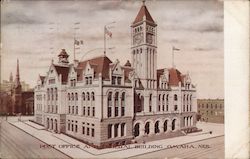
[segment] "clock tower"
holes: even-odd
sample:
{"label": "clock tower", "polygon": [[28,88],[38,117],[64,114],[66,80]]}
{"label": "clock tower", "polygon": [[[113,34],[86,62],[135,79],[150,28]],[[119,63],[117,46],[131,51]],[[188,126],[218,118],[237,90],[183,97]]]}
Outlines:
{"label": "clock tower", "polygon": [[157,59],[157,43],[156,39],[157,33],[157,25],[151,16],[145,4],[144,0],[143,3],[134,21],[131,26],[131,33],[132,39],[131,43],[132,47],[131,46],[132,56],[132,65],[135,70],[136,77],[140,79],[139,80],[143,87],[147,89],[156,89],[157,71],[156,73]]}

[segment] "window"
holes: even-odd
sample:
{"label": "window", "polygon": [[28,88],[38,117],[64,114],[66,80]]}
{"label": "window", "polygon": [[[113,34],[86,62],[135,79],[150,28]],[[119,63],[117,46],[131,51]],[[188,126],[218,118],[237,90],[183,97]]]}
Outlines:
{"label": "window", "polygon": [[111,138],[112,136],[112,125],[110,123],[108,126],[108,138]]}
{"label": "window", "polygon": [[87,94],[87,100],[90,101],[90,95],[88,91]]}
{"label": "window", "polygon": [[58,92],[56,87],[55,90],[56,100],[58,100]]}
{"label": "window", "polygon": [[125,114],[125,92],[122,93],[121,104],[121,116],[124,116]]}
{"label": "window", "polygon": [[177,111],[178,108],[176,104],[174,107],[174,111]]}
{"label": "window", "polygon": [[78,106],[76,106],[76,114],[78,114]]}
{"label": "window", "polygon": [[75,123],[75,132],[79,131],[78,130],[77,120]]}
{"label": "window", "polygon": [[95,96],[93,91],[91,94],[92,101],[95,101]]}
{"label": "window", "polygon": [[[71,127],[71,131],[74,131],[74,124],[72,124]],[[74,122],[73,120],[72,123]]]}
{"label": "window", "polygon": [[94,128],[92,128],[91,135],[93,138],[95,133],[95,132]]}
{"label": "window", "polygon": [[72,106],[72,114],[74,114],[74,106]]}
{"label": "window", "polygon": [[89,117],[90,115],[90,107],[88,107],[87,114]]}
{"label": "window", "polygon": [[152,112],[152,94],[150,94],[149,101],[149,112]]}
{"label": "window", "polygon": [[121,77],[118,77],[117,80],[117,84],[120,85],[121,85]]}
{"label": "window", "polygon": [[85,126],[83,126],[82,129],[82,134],[85,134]]}
{"label": "window", "polygon": [[174,100],[177,101],[178,99],[177,95],[175,93],[174,98]]}
{"label": "window", "polygon": [[95,107],[92,108],[92,114],[94,118],[95,115]]}
{"label": "window", "polygon": [[70,115],[71,111],[71,107],[69,106],[68,112]]}
{"label": "window", "polygon": [[68,131],[70,131],[70,120],[68,120]]}
{"label": "window", "polygon": [[87,86],[88,84],[88,77],[85,77],[85,82]]}
{"label": "window", "polygon": [[85,115],[85,107],[83,107],[83,115]]}
{"label": "window", "polygon": [[107,113],[108,117],[111,117],[112,111],[112,92],[109,92],[108,97],[108,115]]}
{"label": "window", "polygon": [[82,96],[82,100],[85,101],[85,93],[83,91]]}
{"label": "window", "polygon": [[79,94],[75,93],[75,98],[76,102],[78,99],[78,95]]}
{"label": "window", "polygon": [[70,93],[68,93],[68,99],[70,102]]}
{"label": "window", "polygon": [[125,128],[125,123],[122,123],[121,126],[121,136],[124,136]]}
{"label": "window", "polygon": [[116,83],[116,77],[114,76],[112,76],[112,85],[115,85]]}
{"label": "window", "polygon": [[89,84],[92,84],[92,77],[89,77]]}
{"label": "window", "polygon": [[87,128],[87,134],[89,137],[90,132],[90,128]]}
{"label": "window", "polygon": [[115,127],[114,132],[114,137],[117,137],[118,135],[118,128],[119,124],[115,124],[115,125],[114,129]]}
{"label": "window", "polygon": [[117,91],[115,94],[115,116],[118,116],[118,103],[119,93]]}

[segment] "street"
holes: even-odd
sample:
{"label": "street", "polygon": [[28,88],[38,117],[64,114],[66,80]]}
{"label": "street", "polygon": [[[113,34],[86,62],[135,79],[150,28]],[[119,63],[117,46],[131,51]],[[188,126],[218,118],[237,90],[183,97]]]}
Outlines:
{"label": "street", "polygon": [[[136,156],[130,158],[133,158],[178,158],[198,158],[196,159],[205,158],[224,158],[224,136],[220,136],[222,137],[217,137],[196,142],[189,144],[188,143],[189,148],[185,147],[181,147],[166,149],[154,152]],[[200,145],[209,145],[209,148],[205,147],[206,148],[196,148]]]}
{"label": "street", "polygon": [[1,119],[0,120],[1,124],[0,125],[0,158],[12,158],[10,159],[17,158],[54,158],[70,158],[57,150],[53,148],[40,148],[41,145],[46,145],[43,142],[35,138],[21,130],[17,128],[5,121]]}

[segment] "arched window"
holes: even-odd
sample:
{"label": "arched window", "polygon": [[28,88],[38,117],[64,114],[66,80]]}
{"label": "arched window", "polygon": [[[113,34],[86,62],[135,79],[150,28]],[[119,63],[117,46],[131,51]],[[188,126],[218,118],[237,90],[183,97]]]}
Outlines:
{"label": "arched window", "polygon": [[88,91],[87,94],[87,100],[90,101],[90,95]]}
{"label": "arched window", "polygon": [[175,93],[174,98],[174,100],[177,101],[178,99],[177,95]]}
{"label": "arched window", "polygon": [[125,92],[122,93],[121,102],[121,116],[124,116],[125,114]]}
{"label": "arched window", "polygon": [[71,93],[71,98],[72,102],[74,99],[74,95],[75,94]]}
{"label": "arched window", "polygon": [[85,101],[85,93],[83,91],[82,96],[82,100]]}
{"label": "arched window", "polygon": [[115,94],[115,102],[114,100],[115,104],[114,102],[115,106],[115,116],[118,116],[118,105],[119,93],[117,91]]}
{"label": "arched window", "polygon": [[78,100],[78,93],[75,93],[75,99]]}
{"label": "arched window", "polygon": [[91,100],[94,101],[95,101],[95,96],[93,91],[91,94]]}
{"label": "arched window", "polygon": [[107,102],[108,106],[108,115],[107,113],[108,117],[111,117],[112,111],[112,92],[109,92],[108,95],[108,104]]}

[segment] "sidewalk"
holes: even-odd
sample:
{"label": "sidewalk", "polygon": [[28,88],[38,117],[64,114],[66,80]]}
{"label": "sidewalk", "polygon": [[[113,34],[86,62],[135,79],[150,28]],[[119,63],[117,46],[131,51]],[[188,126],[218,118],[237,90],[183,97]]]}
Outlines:
{"label": "sidewalk", "polygon": [[[33,136],[39,139],[48,144],[55,145],[56,149],[74,158],[125,158],[150,152],[158,151],[164,149],[169,148],[170,145],[178,145],[190,143],[202,140],[224,135],[224,125],[222,124],[202,123],[198,123],[197,126],[204,130],[201,132],[193,133],[186,136],[177,137],[154,141],[143,144],[135,144],[127,145],[127,147],[124,146],[120,148],[111,148],[103,149],[99,150],[89,146],[64,134],[57,134],[40,129],[36,129],[36,127],[43,127],[31,122],[25,122],[11,122],[12,124]],[[72,148],[63,148],[59,145],[79,145],[79,148],[76,147]],[[209,135],[209,131],[213,131],[213,133]]]}

